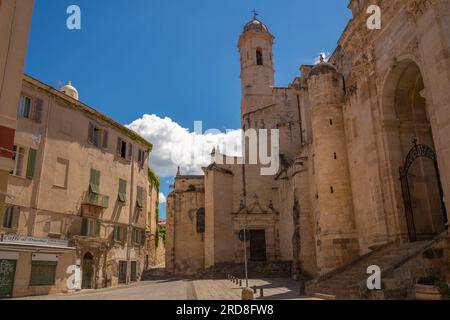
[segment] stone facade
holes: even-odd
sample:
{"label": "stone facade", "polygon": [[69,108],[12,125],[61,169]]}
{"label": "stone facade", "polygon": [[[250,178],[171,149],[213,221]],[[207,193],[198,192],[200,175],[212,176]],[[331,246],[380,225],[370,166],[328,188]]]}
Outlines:
{"label": "stone facade", "polygon": [[[14,297],[29,295],[67,292],[68,267],[79,264],[82,274],[82,288],[91,289],[115,286],[140,280],[140,276],[146,267],[151,264],[149,243],[154,237],[156,229],[155,201],[158,194],[149,181],[148,161],[152,145],[135,133],[79,101],[76,89],[71,84],[59,91],[25,74],[22,85],[17,129],[14,145],[14,168],[9,178],[8,192],[14,196],[7,199],[0,226],[0,260],[15,263],[16,269],[11,293]],[[52,268],[52,264],[56,265],[53,278],[45,278],[43,274]]]}
{"label": "stone facade", "polygon": [[[303,65],[300,69],[301,74],[286,88],[274,87],[274,58],[272,54],[273,36],[265,25],[255,18],[245,26],[238,45],[241,58],[242,103],[242,129],[280,129],[280,171],[274,176],[260,175],[261,165],[236,164],[224,164],[223,155],[213,152],[211,165],[204,169],[205,176],[193,178],[194,192],[185,176],[177,176],[174,191],[168,198],[168,219],[167,266],[169,273],[200,273],[223,263],[243,263],[243,246],[237,235],[244,227],[252,231],[255,239],[248,244],[251,261],[291,262],[294,276],[315,277],[347,264],[377,247],[390,242],[404,242],[430,239],[444,232],[448,219],[445,203],[450,203],[450,123],[449,119],[450,97],[450,0],[375,0],[382,10],[382,30],[367,29],[367,8],[374,1],[352,0],[349,5],[353,15],[328,62],[322,61],[316,65]],[[196,212],[203,208],[205,212],[205,229],[198,229]]]}

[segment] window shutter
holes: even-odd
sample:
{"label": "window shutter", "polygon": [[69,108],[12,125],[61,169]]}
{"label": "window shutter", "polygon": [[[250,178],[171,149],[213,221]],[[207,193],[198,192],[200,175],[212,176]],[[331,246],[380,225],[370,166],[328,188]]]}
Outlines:
{"label": "window shutter", "polygon": [[11,228],[15,229],[18,228],[19,224],[20,214],[20,208],[18,207],[13,207],[12,210],[12,215]]}
{"label": "window shutter", "polygon": [[118,197],[120,202],[124,203],[128,200],[126,198],[126,194],[127,182],[125,180],[119,179],[119,193]]}
{"label": "window shutter", "polygon": [[96,177],[95,182],[98,188],[100,187],[100,175],[101,175],[100,171],[97,171],[96,169]]}
{"label": "window shutter", "polygon": [[141,231],[141,245],[145,245],[146,238],[145,237],[145,233],[146,235],[145,231]]}
{"label": "window shutter", "polygon": [[108,148],[108,144],[109,132],[105,130],[104,129],[103,136],[103,142],[102,146],[105,150],[106,149]]}
{"label": "window shutter", "polygon": [[3,222],[2,226],[5,228],[7,228],[9,223],[10,209],[11,208],[6,207],[3,212]]}
{"label": "window shutter", "polygon": [[81,235],[84,236],[88,236],[88,223],[89,223],[88,219],[84,218],[82,220]]}
{"label": "window shutter", "polygon": [[89,125],[88,134],[88,141],[90,144],[94,144],[95,140],[94,135],[94,126],[90,121]]}
{"label": "window shutter", "polygon": [[35,99],[34,100],[34,104],[33,108],[32,119],[36,122],[41,123],[42,114],[43,106],[43,100],[38,98],[37,98]]}
{"label": "window shutter", "polygon": [[128,160],[132,160],[133,150],[133,146],[130,142],[128,145]]}
{"label": "window shutter", "polygon": [[134,227],[132,230],[132,243],[135,243],[136,239],[136,233]]}
{"label": "window shutter", "polygon": [[100,237],[100,234],[101,222],[102,221],[98,220],[96,222],[96,237]]}
{"label": "window shutter", "polygon": [[137,196],[136,201],[137,205],[139,208],[143,208],[143,188],[138,186],[137,189]]}
{"label": "window shutter", "polygon": [[123,230],[123,242],[127,243],[128,241],[128,227],[124,227]]}
{"label": "window shutter", "polygon": [[120,137],[118,137],[117,142],[116,154],[120,157],[121,156],[121,152],[122,140]]}
{"label": "window shutter", "polygon": [[29,151],[27,169],[26,178],[30,180],[32,180],[34,177],[36,164],[37,150],[33,149],[30,149]]}
{"label": "window shutter", "polygon": [[18,117],[22,117],[23,115],[24,107],[24,103],[25,97],[22,95],[21,94],[19,101],[18,113]]}
{"label": "window shutter", "polygon": [[90,184],[95,184],[96,176],[95,178],[96,174],[96,170],[91,168],[90,179]]}
{"label": "window shutter", "polygon": [[90,192],[94,193],[95,194],[99,194],[100,192],[99,188],[100,176],[100,172],[94,169],[91,169],[90,180]]}

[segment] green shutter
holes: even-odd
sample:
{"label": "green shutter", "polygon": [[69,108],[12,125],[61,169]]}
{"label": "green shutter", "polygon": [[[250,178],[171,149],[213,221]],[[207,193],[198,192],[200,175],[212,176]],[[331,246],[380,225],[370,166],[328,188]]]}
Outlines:
{"label": "green shutter", "polygon": [[124,180],[120,179],[119,182],[119,189],[118,200],[123,203],[126,203],[127,199],[126,196],[127,182]]}
{"label": "green shutter", "polygon": [[11,208],[9,207],[5,207],[3,213],[3,222],[2,226],[5,228],[9,228],[10,222],[11,212]]}
{"label": "green shutter", "polygon": [[100,172],[94,169],[91,169],[90,178],[90,192],[94,193],[95,194],[99,194],[100,192],[100,187],[99,189],[100,181]]}
{"label": "green shutter", "polygon": [[137,189],[137,200],[136,198],[137,205],[139,208],[143,208],[143,188],[142,188],[138,186]]}
{"label": "green shutter", "polygon": [[15,229],[18,228],[19,224],[20,214],[20,208],[18,207],[13,207],[12,210],[12,217],[11,228]]}
{"label": "green shutter", "polygon": [[36,163],[37,154],[37,150],[33,149],[30,149],[29,152],[28,158],[27,171],[26,175],[27,179],[31,180],[34,178]]}
{"label": "green shutter", "polygon": [[98,220],[96,222],[96,237],[100,237],[100,234],[101,222],[102,221]]}
{"label": "green shutter", "polygon": [[57,262],[35,261],[33,261],[32,264],[30,282],[30,286],[51,286],[55,284],[56,272]]}
{"label": "green shutter", "polygon": [[84,236],[88,236],[88,221],[89,223],[88,219],[84,218],[82,220],[81,235]]}

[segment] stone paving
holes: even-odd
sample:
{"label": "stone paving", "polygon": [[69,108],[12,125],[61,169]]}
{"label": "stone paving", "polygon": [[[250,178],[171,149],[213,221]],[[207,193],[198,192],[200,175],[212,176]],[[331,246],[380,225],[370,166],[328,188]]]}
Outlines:
{"label": "stone paving", "polygon": [[[161,280],[145,281],[135,285],[111,289],[93,290],[82,291],[78,293],[73,294],[45,296],[21,298],[17,300],[230,300],[241,300],[242,287],[227,280],[196,280],[167,279]],[[258,291],[255,296],[255,300],[306,300],[310,298],[298,297],[299,287],[295,281],[288,279],[253,279],[249,281],[249,287],[258,286]],[[264,288],[264,297],[261,297],[259,288]]]}
{"label": "stone paving", "polygon": [[[254,296],[256,300],[308,300],[313,298],[300,297],[299,292],[300,288],[297,282],[290,279],[249,279],[249,288],[257,287],[257,292]],[[198,280],[193,283],[199,300],[241,300],[242,287],[228,280]],[[263,297],[260,296],[260,288],[263,288]],[[245,286],[245,279],[242,284]]]}

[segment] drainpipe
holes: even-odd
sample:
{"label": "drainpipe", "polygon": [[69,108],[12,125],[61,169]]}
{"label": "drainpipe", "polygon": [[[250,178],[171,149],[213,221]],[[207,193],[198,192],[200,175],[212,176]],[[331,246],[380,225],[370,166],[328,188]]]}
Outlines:
{"label": "drainpipe", "polygon": [[135,205],[135,201],[131,201],[134,199],[134,188],[135,190],[134,181],[134,152],[132,153],[131,166],[131,184],[130,199],[129,220],[127,236],[127,267],[126,284],[128,285],[130,284],[131,272],[131,248],[133,244],[132,241],[132,235],[133,227],[132,223],[133,219],[133,210]]}

